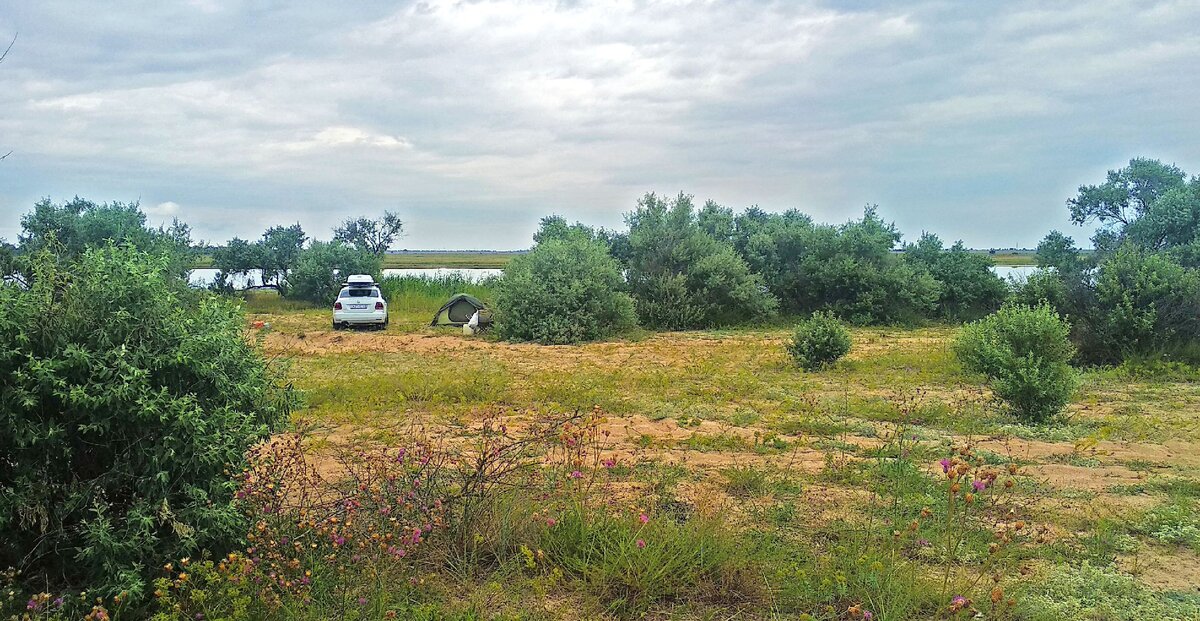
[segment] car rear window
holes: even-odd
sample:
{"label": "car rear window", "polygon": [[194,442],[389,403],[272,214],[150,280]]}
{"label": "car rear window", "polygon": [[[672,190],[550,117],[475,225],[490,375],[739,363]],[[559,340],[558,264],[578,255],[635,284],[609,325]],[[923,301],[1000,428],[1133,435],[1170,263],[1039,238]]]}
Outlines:
{"label": "car rear window", "polygon": [[347,288],[342,290],[339,295],[340,298],[376,297],[380,297],[379,289],[374,288]]}

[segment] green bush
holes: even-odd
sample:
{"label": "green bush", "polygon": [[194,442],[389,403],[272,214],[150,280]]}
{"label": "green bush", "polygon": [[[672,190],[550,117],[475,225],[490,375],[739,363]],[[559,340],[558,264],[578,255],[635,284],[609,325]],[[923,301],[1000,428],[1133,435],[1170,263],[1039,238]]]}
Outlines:
{"label": "green bush", "polygon": [[290,273],[286,278],[286,296],[319,304],[332,304],[347,276],[354,274],[369,274],[377,277],[380,269],[380,259],[372,253],[338,242],[326,242],[314,241],[310,246],[300,252]]}
{"label": "green bush", "polygon": [[606,246],[582,232],[563,236],[551,236],[535,246],[529,253],[516,257],[506,268],[496,293],[496,330],[502,338],[517,341],[531,341],[543,344],[569,344],[606,338],[636,325],[633,303],[629,295],[621,291],[623,282],[618,264],[608,253]]}
{"label": "green bush", "polygon": [[292,397],[277,388],[276,376],[244,336],[244,319],[235,305],[189,289],[183,280],[168,274],[171,258],[112,246],[87,251],[75,262],[40,253],[32,258],[32,287],[0,286],[0,438],[0,567],[15,566],[41,588],[85,585],[100,592],[127,590],[136,597],[161,561],[188,555],[202,549],[221,550],[244,533],[243,517],[231,504],[246,451],[287,415]]}
{"label": "green bush", "polygon": [[994,394],[1009,405],[1023,421],[1042,422],[1059,413],[1068,402],[1078,383],[1077,373],[1068,365],[1075,351],[1069,340],[1070,325],[1048,306],[1027,307],[1008,304],[996,313],[966,326],[954,344],[955,352],[968,370],[986,375]]}
{"label": "green bush", "polygon": [[830,312],[817,312],[797,325],[792,340],[787,344],[786,349],[796,365],[811,371],[819,370],[832,364],[849,352],[851,345],[850,333]]}
{"label": "green bush", "polygon": [[638,317],[645,326],[659,329],[674,330],[714,327],[748,322],[773,315],[777,309],[777,300],[766,291],[760,276],[753,273],[729,243],[713,238],[700,227],[690,196],[681,194],[670,200],[648,193],[639,202],[636,210],[626,217],[630,228],[627,239],[612,247],[623,247],[622,254],[627,254],[629,288],[636,303]]}
{"label": "green bush", "polygon": [[935,234],[925,233],[917,243],[906,247],[904,259],[913,265],[928,272],[939,284],[940,296],[934,313],[939,317],[956,321],[973,320],[995,311],[1007,300],[1011,293],[1009,285],[992,271],[992,262],[988,255],[968,251],[960,240],[948,249],[944,249],[941,241]]}
{"label": "green bush", "polygon": [[892,250],[901,238],[894,225],[882,221],[873,207],[867,207],[862,218],[839,226],[817,225],[807,216],[794,211],[778,214],[768,214],[752,208],[736,219],[737,238],[734,244],[753,270],[763,276],[770,291],[779,298],[784,309],[797,314],[825,309],[855,324],[887,324],[916,322],[934,315],[941,295],[941,286],[925,267],[904,260]]}
{"label": "green bush", "polygon": [[1184,344],[1200,342],[1200,271],[1185,268],[1165,254],[1147,253],[1126,244],[1101,263],[1094,286],[1095,298],[1090,307],[1094,327],[1091,332],[1094,339],[1086,345],[1094,357],[1108,361],[1122,360],[1130,356],[1168,353]]}

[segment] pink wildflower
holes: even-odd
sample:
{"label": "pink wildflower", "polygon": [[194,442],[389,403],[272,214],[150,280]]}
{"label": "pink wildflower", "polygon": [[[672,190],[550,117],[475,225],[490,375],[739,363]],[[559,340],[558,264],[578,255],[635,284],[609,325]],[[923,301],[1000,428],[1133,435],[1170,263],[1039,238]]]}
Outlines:
{"label": "pink wildflower", "polygon": [[649,522],[649,518],[647,514],[643,513],[642,512],[639,516],[639,519],[643,525]]}
{"label": "pink wildflower", "polygon": [[646,543],[644,539],[637,539],[636,544],[639,549],[643,549],[646,547]]}

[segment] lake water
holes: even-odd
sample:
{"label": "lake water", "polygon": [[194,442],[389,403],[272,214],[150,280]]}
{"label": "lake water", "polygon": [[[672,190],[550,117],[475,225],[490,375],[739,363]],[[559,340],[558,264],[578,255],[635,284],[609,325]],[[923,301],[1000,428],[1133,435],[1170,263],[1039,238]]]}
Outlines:
{"label": "lake water", "polygon": [[[383,269],[383,276],[404,276],[438,278],[457,274],[469,280],[476,281],[491,277],[502,275],[503,269],[454,268],[406,269]],[[993,271],[1002,278],[1022,281],[1039,268],[1035,266],[994,266]],[[219,270],[208,268],[190,270],[189,275],[189,283],[195,287],[205,287],[211,285]],[[238,289],[261,285],[261,275],[258,270],[254,270],[246,277],[235,278],[233,284]]]}
{"label": "lake water", "polygon": [[993,271],[1002,278],[1015,280],[1019,282],[1027,279],[1032,274],[1040,268],[1036,266],[1025,265],[1027,266],[993,266]]}

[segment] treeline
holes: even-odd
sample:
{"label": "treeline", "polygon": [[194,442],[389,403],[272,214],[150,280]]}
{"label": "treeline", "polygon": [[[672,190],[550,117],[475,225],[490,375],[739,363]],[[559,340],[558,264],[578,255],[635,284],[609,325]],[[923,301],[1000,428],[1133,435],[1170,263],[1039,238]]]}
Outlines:
{"label": "treeline", "polygon": [[1136,357],[1200,361],[1200,179],[1154,159],[1134,159],[1123,169],[1110,172],[1104,184],[1080,186],[1078,195],[1066,203],[1077,225],[1099,223],[1092,253],[1080,250],[1068,236],[1053,230],[1038,247],[1039,272],[1014,286],[995,275],[989,257],[968,251],[960,241],[948,247],[934,234],[925,233],[914,243],[901,246],[901,233],[869,206],[861,218],[839,225],[819,224],[801,212],[768,213],[752,206],[740,214],[710,201],[697,210],[690,196],[645,195],[626,217],[626,231],[608,231],[550,216],[542,220],[532,251],[509,264],[498,300],[498,326],[504,338],[564,344],[607,336],[635,324],[662,330],[709,328],[755,322],[780,314],[805,316],[823,311],[855,324],[904,324],[931,320],[972,322],[1007,304],[1047,305],[1068,321],[1078,363],[1112,363]]}
{"label": "treeline", "polygon": [[[588,313],[598,308],[596,301],[578,298],[590,272],[599,281],[612,282],[612,274],[623,275],[612,288],[617,297],[603,309],[626,305],[621,296],[627,296],[642,327],[669,330],[721,327],[757,321],[780,314],[801,316],[824,310],[856,324],[896,324],[934,320],[972,320],[998,309],[1012,293],[1007,283],[993,272],[989,257],[968,251],[960,242],[947,248],[937,236],[928,233],[896,254],[902,234],[869,206],[861,218],[841,225],[818,224],[801,212],[768,213],[753,207],[739,214],[710,201],[698,210],[686,194],[668,198],[648,193],[626,217],[627,232],[599,230],[552,215],[543,219],[531,253],[513,260],[506,272],[499,309],[501,332],[511,338],[544,342],[572,342],[572,336],[527,329],[528,322],[547,322],[546,316],[561,313],[575,321],[600,322]],[[563,308],[554,298],[564,295],[581,303]],[[591,259],[598,249],[612,260],[607,263]],[[575,264],[583,257],[589,257],[591,272]],[[573,272],[570,279],[557,279],[559,270]],[[522,299],[520,310],[504,307]],[[621,312],[620,326],[632,323]],[[552,254],[556,259],[547,262],[539,256]],[[522,283],[537,283],[527,290]]]}

